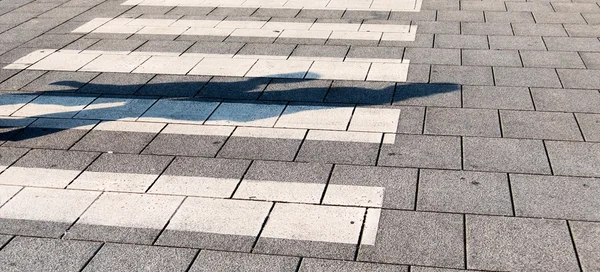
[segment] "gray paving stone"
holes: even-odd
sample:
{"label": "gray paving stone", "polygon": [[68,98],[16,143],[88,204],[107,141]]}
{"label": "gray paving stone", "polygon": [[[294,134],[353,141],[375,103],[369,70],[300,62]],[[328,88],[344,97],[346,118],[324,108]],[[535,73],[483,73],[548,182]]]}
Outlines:
{"label": "gray paving stone", "polygon": [[570,37],[596,37],[600,36],[600,25],[581,25],[569,24],[565,24],[565,28]]}
{"label": "gray paving stone", "polygon": [[296,16],[300,11],[302,9],[296,8],[279,8],[275,9],[269,8],[259,8],[257,11],[252,14],[252,16],[261,17],[265,17],[286,18],[292,18]]}
{"label": "gray paving stone", "polygon": [[582,13],[582,15],[589,24],[600,24],[600,14],[596,13]]}
{"label": "gray paving stone", "polygon": [[23,47],[42,48],[62,48],[67,45],[82,37],[82,35],[76,35],[54,34],[44,34],[20,46]]}
{"label": "gray paving stone", "polygon": [[372,47],[358,46],[352,46],[348,52],[345,58],[367,58],[390,59],[401,59],[403,55],[404,48],[400,47],[378,47],[370,46]]}
{"label": "gray paving stone", "polygon": [[101,244],[96,242],[78,241],[68,241],[56,239],[35,238],[23,237],[15,237],[0,253],[0,270],[8,272],[13,271],[79,271],[85,266],[87,261],[92,257]]}
{"label": "gray paving stone", "polygon": [[382,264],[347,261],[332,260],[320,259],[308,258],[304,258],[301,263],[298,271],[303,272],[335,271],[358,272],[364,271],[383,272],[408,272],[408,267],[404,266],[387,264]]}
{"label": "gray paving stone", "polygon": [[11,77],[0,84],[0,90],[5,91],[15,91],[20,89],[31,82],[35,80],[41,76],[46,72],[44,71],[24,70]]}
{"label": "gray paving stone", "polygon": [[411,266],[411,271],[414,272],[457,272],[461,271],[468,272],[474,272],[479,270],[474,270],[454,269],[441,268],[431,267],[427,267]]}
{"label": "gray paving stone", "polygon": [[92,152],[68,151],[59,150],[37,149],[33,149],[15,163],[14,166],[20,167],[53,169],[74,170],[83,170],[100,154]]}
{"label": "gray paving stone", "polygon": [[244,160],[239,160],[215,158],[183,157],[177,157],[169,166],[163,175],[184,176],[196,176],[203,177],[226,178],[236,178],[240,179],[250,164],[250,161]]}
{"label": "gray paving stone", "polygon": [[308,139],[303,142],[295,160],[299,162],[309,162],[347,164],[370,165],[375,165],[380,144],[376,143],[351,142],[331,141],[308,140]]}
{"label": "gray paving stone", "polygon": [[270,80],[269,78],[251,78],[229,77],[213,77],[200,91],[197,95],[199,97],[225,98],[228,99],[257,99],[261,94],[268,84]]}
{"label": "gray paving stone", "polygon": [[406,105],[429,106],[461,107],[461,89],[460,85],[454,84],[420,84],[398,84],[396,90],[393,105]]}
{"label": "gray paving stone", "polygon": [[[326,43],[327,39],[306,38],[290,38],[280,37],[275,40],[275,43],[285,44],[304,45],[323,45]],[[349,44],[344,44],[347,45]],[[334,46],[336,45],[331,45]]]}
{"label": "gray paving stone", "polygon": [[587,69],[591,69],[600,70],[600,53],[594,53],[582,52],[578,55],[580,55],[587,68]]}
{"label": "gray paving stone", "polygon": [[557,71],[564,88],[569,88],[592,89],[600,89],[600,70],[594,70],[572,69],[557,69]]}
{"label": "gray paving stone", "polygon": [[236,54],[244,45],[244,43],[236,43],[230,42],[226,43],[216,42],[207,42],[201,41],[203,42],[197,42],[184,53],[194,53],[217,54]]}
{"label": "gray paving stone", "polygon": [[188,97],[193,96],[198,93],[203,86],[212,78],[208,76],[189,76],[167,75],[157,75],[141,87],[136,93],[140,95],[167,96],[173,96]]}
{"label": "gray paving stone", "polygon": [[495,80],[497,86],[512,86],[535,87],[562,87],[561,83],[555,70],[548,68],[527,68],[505,67],[493,67]]}
{"label": "gray paving stone", "polygon": [[410,60],[411,63],[436,64],[460,65],[460,50],[456,49],[450,49],[428,48],[407,48],[405,54],[404,58]]}
{"label": "gray paving stone", "polygon": [[289,56],[292,52],[296,46],[287,44],[247,44],[236,54],[243,55],[261,55],[282,56]]}
{"label": "gray paving stone", "polygon": [[454,10],[438,10],[436,21],[448,21],[471,22],[484,22],[484,17],[482,11],[474,11]]}
{"label": "gray paving stone", "polygon": [[88,48],[88,50],[114,51],[133,51],[135,50],[144,44],[144,41],[138,40],[125,40],[119,39],[115,40],[111,39],[102,39],[96,43]]}
{"label": "gray paving stone", "polygon": [[332,165],[328,164],[306,163],[279,162],[273,161],[255,161],[245,175],[245,179],[255,180],[272,181],[292,182],[309,183],[326,183],[332,168]]}
{"label": "gray paving stone", "polygon": [[[347,185],[384,187],[383,203],[382,207],[392,209],[413,209],[416,192],[417,176],[417,169],[412,169],[385,167],[355,166],[345,165],[336,165],[332,173],[329,185]],[[324,199],[327,200],[327,191]]]}
{"label": "gray paving stone", "polygon": [[389,18],[390,21],[399,20],[406,21],[404,20],[417,21],[435,21],[437,11],[435,10],[422,10],[419,12],[414,12],[396,11],[392,11]]}
{"label": "gray paving stone", "polygon": [[485,86],[463,86],[462,93],[463,107],[468,108],[478,108],[501,109],[533,110],[534,109],[529,89],[524,87],[507,87]]}
{"label": "gray paving stone", "polygon": [[510,179],[516,216],[550,218],[577,220],[588,220],[597,221],[600,217],[600,200],[596,197],[600,190],[600,179],[534,175],[511,175]]}
{"label": "gray paving stone", "polygon": [[582,269],[585,271],[592,271],[600,266],[600,258],[597,253],[600,249],[600,223],[570,221],[570,226],[574,242]]}
{"label": "gray paving stone", "polygon": [[520,52],[523,63],[525,67],[538,67],[561,68],[586,68],[581,58],[577,52],[562,52],[540,51],[522,51]]}
{"label": "gray paving stone", "polygon": [[145,43],[134,51],[138,52],[169,52],[182,53],[192,46],[193,42],[189,41],[160,41],[152,40],[154,41],[149,41]]}
{"label": "gray paving stone", "polygon": [[577,119],[579,125],[586,141],[591,141],[600,142],[600,114],[590,114],[576,113],[575,115]]}
{"label": "gray paving stone", "polygon": [[559,24],[523,23],[513,23],[512,26],[515,35],[522,36],[567,36],[565,29]]}
{"label": "gray paving stone", "polygon": [[586,23],[580,13],[555,12],[532,12],[535,19],[536,23],[545,23],[566,24],[584,24]]}
{"label": "gray paving stone", "polygon": [[521,23],[526,22],[531,23],[535,23],[533,16],[530,12],[513,12],[491,11],[484,11],[486,22],[495,23]]}
{"label": "gray paving stone", "polygon": [[157,133],[135,132],[113,131],[92,130],[74,145],[71,149],[75,150],[109,152],[126,153],[140,153],[149,142],[154,138]]}
{"label": "gray paving stone", "polygon": [[216,8],[214,7],[190,7],[178,6],[173,8],[165,14],[170,15],[189,15],[204,16],[208,14]]}
{"label": "gray paving stone", "polygon": [[194,263],[189,270],[190,272],[213,271],[246,271],[250,272],[273,271],[283,272],[288,271],[292,272],[295,271],[300,259],[296,257],[291,257],[243,253],[229,252],[202,250]]}
{"label": "gray paving stone", "polygon": [[339,45],[340,46],[332,45],[327,46],[323,45],[305,45],[299,44],[294,50],[291,55],[293,57],[305,56],[316,57],[332,57],[341,58],[345,57],[349,50],[349,46],[345,46]]}
{"label": "gray paving stone", "polygon": [[432,65],[430,82],[435,83],[449,83],[465,85],[494,85],[494,80],[491,67],[469,66],[460,66],[438,65]]}
{"label": "gray paving stone", "polygon": [[506,11],[506,7],[503,2],[493,1],[478,1],[464,0],[460,2],[461,7],[460,5],[461,10],[473,10],[494,11]]}
{"label": "gray paving stone", "polygon": [[550,174],[550,169],[542,141],[535,140],[497,138],[483,138],[465,137],[463,140],[463,157],[465,170],[522,173]]}
{"label": "gray paving stone", "polygon": [[586,3],[580,2],[576,3],[564,2],[565,3],[559,2],[553,2],[552,5],[555,11],[560,12],[594,12],[592,11],[600,12],[600,8],[597,4],[590,2],[591,3]]}
{"label": "gray paving stone", "polygon": [[[134,7],[127,11],[124,15],[128,15],[133,17],[137,17],[139,15],[164,15],[173,8],[168,6],[134,6]],[[140,16],[140,18],[144,18],[142,17]]]}
{"label": "gray paving stone", "polygon": [[431,66],[430,65],[422,64],[411,64],[409,68],[408,74],[406,82],[415,83],[425,83],[429,82]]}
{"label": "gray paving stone", "polygon": [[[466,22],[461,24],[461,33],[469,35],[513,35],[513,31],[510,23],[488,23],[470,22]],[[465,2],[480,2],[478,1],[462,1]],[[483,1],[486,2],[491,2],[489,1]],[[497,3],[496,1],[492,3]]]}
{"label": "gray paving stone", "polygon": [[409,106],[399,106],[400,112],[400,116],[398,124],[397,133],[412,134],[421,134],[423,130],[423,126],[424,126],[423,122],[425,115],[425,107]]}
{"label": "gray paving stone", "polygon": [[13,236],[7,235],[0,235],[0,247],[2,247],[13,238]]}
{"label": "gray paving stone", "polygon": [[546,111],[582,112],[600,113],[600,93],[596,90],[564,89],[552,89],[532,88],[531,93],[537,110]]}
{"label": "gray paving stone", "polygon": [[501,215],[512,215],[512,208],[511,199],[507,175],[500,173],[493,173],[462,171],[434,170],[423,169],[420,173],[419,178],[419,189],[416,210],[458,213],[490,214]]}
{"label": "gray paving stone", "polygon": [[300,147],[302,140],[300,139],[282,139],[270,138],[240,137],[232,136],[227,141],[217,156],[225,158],[253,159],[262,160],[293,161],[296,154]]}
{"label": "gray paving stone", "polygon": [[23,87],[22,90],[38,92],[53,92],[57,91],[62,92],[72,92],[76,91],[97,76],[99,73],[74,72],[50,71]]}
{"label": "gray paving stone", "polygon": [[583,139],[578,127],[577,123],[572,113],[547,112],[527,111],[515,111],[501,110],[500,113],[503,135],[504,137],[513,138],[543,139],[560,140],[565,140],[582,141]]}
{"label": "gray paving stone", "polygon": [[142,154],[176,155],[184,156],[188,156],[215,157],[227,139],[227,136],[192,135],[176,134],[168,134],[162,133],[157,136],[152,141],[144,150]]}
{"label": "gray paving stone", "polygon": [[549,51],[570,51],[593,52],[600,52],[600,42],[597,38],[574,37],[543,37],[544,41]]}
{"label": "gray paving stone", "polygon": [[580,271],[570,237],[568,227],[564,221],[540,219],[502,217],[488,216],[476,216],[466,215],[467,260],[468,268],[475,269],[519,271],[529,270],[558,271]]}
{"label": "gray paving stone", "polygon": [[500,137],[501,135],[497,110],[477,109],[443,108],[437,108],[431,107],[427,109],[424,134],[445,135],[471,136]]}
{"label": "gray paving stone", "polygon": [[387,46],[395,47],[416,48],[433,48],[434,34],[423,34],[419,32],[416,36],[414,41],[380,41],[379,44],[380,47]]}
{"label": "gray paving stone", "polygon": [[594,177],[600,177],[600,143],[589,143],[567,142],[549,141],[545,143],[554,174],[559,175],[587,176]]}
{"label": "gray paving stone", "polygon": [[335,80],[331,86],[325,98],[325,102],[342,103],[376,104],[391,104],[396,84],[389,82],[372,82],[368,81],[362,82],[358,81],[345,81]]}
{"label": "gray paving stone", "polygon": [[298,15],[297,14],[296,18],[326,18],[337,19],[341,18],[344,12],[343,10],[328,10],[308,9],[302,9]]}
{"label": "gray paving stone", "polygon": [[[16,47],[7,52],[0,55],[0,63],[11,63],[25,56],[30,53],[31,53],[32,49],[30,48],[26,48]],[[8,43],[7,41],[3,41],[3,43]],[[18,70],[16,70],[16,72],[21,72]],[[20,45],[22,42],[17,43]],[[13,71],[11,70],[6,70],[7,71]],[[5,71],[5,70],[1,70],[1,71]]]}
{"label": "gray paving stone", "polygon": [[531,36],[489,36],[490,49],[501,49],[524,50],[547,50],[541,37]]}
{"label": "gray paving stone", "polygon": [[[2,82],[8,79],[13,76],[19,72],[21,71],[17,70],[10,70],[0,69],[0,82]],[[0,57],[1,59],[1,55]]]}
{"label": "gray paving stone", "polygon": [[133,94],[151,79],[154,76],[150,74],[137,74],[115,73],[101,73],[86,85],[80,88],[78,92],[85,93],[117,94]]}
{"label": "gray paving stone", "polygon": [[128,154],[114,154],[104,153],[95,160],[86,170],[88,171],[101,172],[124,173],[151,174],[160,174],[167,166],[174,157],[168,156],[138,155]]}
{"label": "gray paving stone", "polygon": [[258,8],[243,8],[223,7],[219,7],[210,12],[209,15],[216,16],[249,16],[254,13],[257,9]]}
{"label": "gray paving stone", "polygon": [[80,140],[89,131],[85,130],[75,129],[44,128],[31,127],[24,129],[18,134],[8,139],[7,143],[3,145],[6,146],[36,148],[67,149],[68,149]]}
{"label": "gray paving stone", "polygon": [[554,12],[554,10],[552,6],[549,2],[508,2],[506,4],[508,11],[529,11],[534,12],[532,11],[549,12]]}
{"label": "gray paving stone", "polygon": [[124,272],[133,270],[138,271],[185,271],[192,262],[197,251],[193,249],[176,248],[172,248],[153,246],[133,245],[108,243],[104,245],[85,268],[83,272],[102,271],[120,271]]}
{"label": "gray paving stone", "polygon": [[391,210],[383,210],[380,217],[378,233],[374,245],[361,244],[358,254],[358,260],[362,261],[421,265],[460,268],[464,267],[464,251],[463,220],[462,216],[455,214],[448,214]]}
{"label": "gray paving stone", "polygon": [[458,0],[454,1],[434,0],[430,0],[432,1],[424,1],[421,8],[424,10],[459,10],[459,1]]}
{"label": "gray paving stone", "polygon": [[440,34],[435,34],[435,48],[450,48],[473,49],[489,49],[488,41],[487,37],[482,35],[462,35]]}
{"label": "gray paving stone", "polygon": [[[228,36],[224,41],[224,43],[255,43],[270,44],[274,42],[277,38],[275,37],[262,37],[242,36]],[[271,32],[275,32],[274,30]]]}
{"label": "gray paving stone", "polygon": [[460,22],[449,22],[427,21],[413,21],[412,24],[417,25],[419,34],[425,33],[434,34],[460,34]]}
{"label": "gray paving stone", "polygon": [[317,102],[321,102],[323,101],[328,90],[332,83],[330,80],[309,80],[287,79],[273,79],[266,88],[259,98],[261,100],[273,100],[294,101]]}
{"label": "gray paving stone", "polygon": [[343,13],[342,19],[375,19],[386,20],[388,19],[390,15],[390,11],[372,11],[350,10],[345,10],[347,11]]}
{"label": "gray paving stone", "polygon": [[388,134],[384,137],[395,137],[393,144],[384,143],[381,148],[381,151],[379,156],[378,165],[385,166],[415,167],[426,168],[461,169],[460,137],[446,136],[412,135],[404,135],[398,134],[396,135]]}
{"label": "gray paving stone", "polygon": [[11,164],[20,158],[26,153],[30,150],[23,148],[18,148],[6,147],[2,146],[4,147],[0,147],[0,165],[3,166],[7,166]]}

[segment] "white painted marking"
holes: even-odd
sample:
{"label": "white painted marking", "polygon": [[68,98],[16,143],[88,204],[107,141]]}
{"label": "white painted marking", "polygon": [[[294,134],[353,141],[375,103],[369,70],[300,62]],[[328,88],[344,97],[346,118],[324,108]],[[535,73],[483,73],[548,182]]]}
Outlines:
{"label": "white painted marking", "polygon": [[372,207],[382,207],[383,203],[384,191],[384,187],[363,186],[335,184],[329,184],[323,200],[323,204],[351,206]]}
{"label": "white painted marking", "polygon": [[366,81],[379,81],[402,82],[406,82],[408,75],[408,63],[372,63]]}
{"label": "white painted marking", "polygon": [[285,110],[274,127],[289,128],[323,129],[340,130],[345,130],[353,111],[353,107],[312,106],[297,105],[290,105]]}
{"label": "white painted marking", "polygon": [[37,50],[13,62],[13,64],[17,64],[30,65],[37,62],[51,54],[57,51],[54,49],[40,49],[42,50]]}
{"label": "white painted marking", "polygon": [[361,240],[361,245],[375,245],[377,233],[378,228],[381,214],[381,209],[368,208],[365,223]]}
{"label": "white painted marking", "polygon": [[[16,186],[0,186],[0,206],[4,205],[7,202],[22,189],[22,187]],[[2,168],[6,166],[0,166],[0,171],[4,169]]]}
{"label": "white painted marking", "polygon": [[88,33],[93,31],[99,27],[103,25],[112,20],[112,18],[95,18],[93,19],[87,23],[79,27],[72,31],[74,33]]}
{"label": "white painted marking", "polygon": [[340,131],[313,130],[312,130],[310,130],[306,136],[306,140],[323,141],[353,142],[370,143],[376,144],[380,143],[382,137],[382,133],[364,132]]}
{"label": "white painted marking", "polygon": [[343,40],[374,40],[378,41],[380,40],[383,33],[379,32],[361,32],[339,31],[333,31],[329,39],[336,40],[336,39]]}
{"label": "white painted marking", "polygon": [[75,221],[84,211],[98,196],[100,192],[39,188],[28,188],[26,187],[16,195],[0,209],[0,218],[11,219],[33,220],[45,222],[61,222],[70,223]]}
{"label": "white painted marking", "polygon": [[348,130],[355,131],[385,132],[395,133],[397,130],[398,124],[400,117],[400,109],[372,108],[365,108],[357,107],[354,112]]}
{"label": "white painted marking", "polygon": [[34,117],[32,116],[41,117],[50,117],[69,118],[74,116],[79,111],[92,102],[97,97],[93,96],[67,96],[41,95],[29,103],[13,114],[13,116]]}
{"label": "white painted marking", "polygon": [[235,131],[232,136],[239,137],[264,138],[285,139],[289,139],[302,140],[306,133],[306,129],[290,129],[268,128],[242,127],[238,127]]}
{"label": "white painted marking", "polygon": [[175,214],[166,229],[169,230],[188,231],[210,233],[249,236],[257,236],[273,204],[269,202],[223,199],[211,199],[188,197]]}
{"label": "white painted marking", "polygon": [[201,75],[224,76],[236,76],[240,77],[245,75],[255,63],[256,63],[257,59],[236,59],[214,58],[206,57],[188,73],[191,75]]}
{"label": "white painted marking", "polygon": [[128,73],[132,71],[141,64],[151,56],[127,55],[115,55],[103,54],[79,70],[82,71],[105,72],[115,72]]}
{"label": "white painted marking", "polygon": [[77,114],[74,118],[109,120],[121,120],[134,121],[152,105],[157,100],[153,99],[143,99],[121,98],[100,97]]}
{"label": "white painted marking", "polygon": [[159,175],[124,173],[98,172],[85,171],[67,187],[70,189],[78,189],[102,191],[136,192],[141,193],[145,192],[146,190]]}
{"label": "white painted marking", "polygon": [[223,198],[230,198],[239,182],[239,179],[216,178],[206,177],[182,176],[178,176],[162,175],[150,189],[148,193],[166,194],[192,196]]}
{"label": "white painted marking", "polygon": [[346,80],[356,80],[363,81],[366,79],[367,75],[370,65],[370,63],[353,62],[337,62],[315,61],[311,67],[308,74],[305,78],[310,79],[323,79]]}
{"label": "white painted marking", "polygon": [[97,199],[81,217],[76,224],[89,225],[96,225],[157,229],[162,229],[182,201],[184,197],[170,196],[163,196],[144,194],[105,193]]}
{"label": "white painted marking", "polygon": [[234,198],[259,200],[278,201],[306,203],[319,203],[326,184],[318,183],[299,183],[293,182],[273,181],[251,180],[243,180],[235,193]]}
{"label": "white painted marking", "polygon": [[140,73],[163,74],[176,74],[185,75],[203,58],[193,57],[165,56],[164,56],[152,56],[133,71],[133,73]]}
{"label": "white painted marking", "polygon": [[262,59],[257,62],[250,70],[246,75],[248,77],[261,77],[284,78],[296,78],[300,79],[304,78],[310,67],[313,61],[291,60],[268,60]]}
{"label": "white painted marking", "polygon": [[69,184],[81,171],[73,170],[38,168],[32,168],[11,166],[0,174],[0,184],[10,185],[33,186],[63,188]]}
{"label": "white painted marking", "polygon": [[29,102],[36,98],[39,95],[16,94],[0,94],[0,115],[6,115],[6,116],[10,115],[22,107]]}
{"label": "white painted marking", "polygon": [[161,99],[156,103],[145,113],[137,121],[180,123],[202,124],[219,105],[219,102],[211,102],[188,100],[166,99]]}
{"label": "white painted marking", "polygon": [[365,212],[365,208],[323,206],[303,204],[277,203],[270,215],[269,219],[262,232],[261,237],[325,242],[351,244],[357,244],[359,237]]}
{"label": "white painted marking", "polygon": [[219,126],[197,125],[188,125],[172,124],[168,124],[167,127],[160,133],[169,134],[197,135],[202,136],[229,136],[233,131],[235,127],[233,126]]}
{"label": "white painted marking", "polygon": [[278,118],[285,107],[285,104],[263,104],[241,103],[222,103],[205,123],[205,124],[226,125],[254,126],[261,127],[273,127]]}
{"label": "white painted marking", "polygon": [[69,51],[69,52],[62,51],[58,51],[53,53],[45,58],[37,62],[28,68],[34,70],[44,70],[67,71],[76,71],[94,59],[100,56],[96,54],[79,54],[76,52]]}
{"label": "white painted marking", "polygon": [[166,124],[160,123],[156,123],[134,122],[110,121],[104,121],[97,125],[93,130],[108,131],[114,131],[131,132],[154,133],[158,133]]}

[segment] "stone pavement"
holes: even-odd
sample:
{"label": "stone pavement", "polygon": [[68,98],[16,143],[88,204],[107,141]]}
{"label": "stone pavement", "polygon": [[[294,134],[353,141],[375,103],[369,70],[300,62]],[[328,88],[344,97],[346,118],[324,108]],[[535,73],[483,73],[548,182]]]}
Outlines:
{"label": "stone pavement", "polygon": [[600,271],[600,0],[538,0],[534,1],[454,0],[0,0],[0,271],[522,271]]}

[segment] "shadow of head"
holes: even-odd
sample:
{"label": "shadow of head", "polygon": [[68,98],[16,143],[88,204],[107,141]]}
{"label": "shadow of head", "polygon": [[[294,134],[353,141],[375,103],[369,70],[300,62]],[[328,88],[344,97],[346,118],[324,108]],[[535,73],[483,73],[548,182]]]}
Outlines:
{"label": "shadow of head", "polygon": [[[318,74],[308,74],[293,73],[274,75],[264,78],[203,77],[158,75],[146,83],[121,83],[111,82],[110,78],[99,80],[95,79],[88,83],[75,80],[63,80],[50,83],[38,93],[14,94],[0,94],[0,108],[28,104],[23,107],[16,107],[13,116],[26,116],[34,118],[84,118],[104,120],[145,117],[160,117],[155,114],[167,114],[169,118],[184,121],[188,118],[194,118],[195,111],[202,111],[198,105],[205,104],[210,112],[210,119],[218,121],[247,122],[276,117],[286,113],[284,109],[288,103],[330,107],[362,105],[419,105],[421,99],[460,99],[460,85],[447,83],[407,83],[331,80],[318,79]],[[22,127],[10,125],[0,118],[0,141],[13,141],[48,135],[68,128],[40,128],[33,132],[25,133]],[[235,105],[244,104],[234,110],[232,114],[213,115],[222,101]],[[156,99],[171,100],[174,105],[181,102],[178,106],[154,113],[148,108],[158,105]],[[34,109],[40,105],[51,106],[44,110]],[[206,112],[198,112],[198,118],[202,119],[200,115]],[[302,79],[308,77],[316,79]],[[98,118],[96,116],[110,116]]]}

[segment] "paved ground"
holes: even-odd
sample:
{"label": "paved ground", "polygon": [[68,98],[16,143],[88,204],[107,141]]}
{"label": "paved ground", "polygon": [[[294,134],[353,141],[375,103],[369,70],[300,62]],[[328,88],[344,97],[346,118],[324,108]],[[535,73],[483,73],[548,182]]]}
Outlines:
{"label": "paved ground", "polygon": [[470,271],[600,271],[600,2],[592,0],[556,1],[392,0],[70,0],[0,0],[0,93],[0,271]]}

